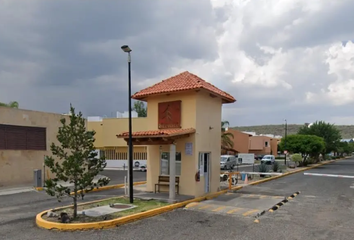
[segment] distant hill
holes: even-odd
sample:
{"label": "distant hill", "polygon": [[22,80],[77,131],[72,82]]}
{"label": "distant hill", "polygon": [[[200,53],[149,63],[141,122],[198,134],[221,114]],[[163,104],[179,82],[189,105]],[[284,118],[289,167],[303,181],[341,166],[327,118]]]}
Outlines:
{"label": "distant hill", "polygon": [[[257,126],[251,126],[233,127],[231,128],[241,131],[255,132],[258,134],[271,134],[284,136],[285,132],[285,126],[283,125],[261,125]],[[344,138],[354,138],[354,125],[336,125],[336,126],[340,131],[343,139]],[[288,124],[288,134],[295,134],[298,132],[299,128],[303,126],[304,125],[298,124]]]}

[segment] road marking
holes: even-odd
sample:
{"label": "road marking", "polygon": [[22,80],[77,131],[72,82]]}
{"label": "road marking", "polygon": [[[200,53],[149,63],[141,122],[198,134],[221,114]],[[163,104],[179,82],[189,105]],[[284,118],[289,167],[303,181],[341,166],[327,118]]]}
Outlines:
{"label": "road marking", "polygon": [[233,209],[227,212],[227,214],[231,214],[240,210],[244,208],[236,208],[234,209]]}
{"label": "road marking", "polygon": [[346,175],[339,175],[329,174],[325,174],[309,173],[304,173],[304,175],[313,176],[321,176],[330,177],[345,178],[349,178],[354,179],[354,176]]}
{"label": "road marking", "polygon": [[248,211],[242,214],[243,216],[247,216],[251,214],[259,211],[258,209],[255,209]]}
{"label": "road marking", "polygon": [[213,205],[205,205],[199,208],[200,209],[206,209],[212,206]]}
{"label": "road marking", "polygon": [[199,202],[194,202],[189,204],[184,208],[190,208],[200,204]]}
{"label": "road marking", "polygon": [[216,212],[217,212],[225,208],[226,208],[226,206],[222,206],[217,208],[211,211]]}
{"label": "road marking", "polygon": [[224,195],[232,195],[234,193],[229,193],[229,192]]}
{"label": "road marking", "polygon": [[285,197],[279,196],[273,196],[272,199],[283,199]]}

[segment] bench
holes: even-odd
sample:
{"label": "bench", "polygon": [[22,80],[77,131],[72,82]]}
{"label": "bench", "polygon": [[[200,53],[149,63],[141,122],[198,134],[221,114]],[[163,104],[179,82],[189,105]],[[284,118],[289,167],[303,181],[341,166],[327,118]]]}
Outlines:
{"label": "bench", "polygon": [[[168,176],[159,176],[158,181],[157,185],[156,183],[155,186],[155,192],[156,194],[156,187],[158,187],[158,191],[157,192],[160,192],[160,186],[169,186],[170,177]],[[175,184],[177,192],[178,195],[179,193],[179,181],[180,179],[177,175],[175,178]]]}

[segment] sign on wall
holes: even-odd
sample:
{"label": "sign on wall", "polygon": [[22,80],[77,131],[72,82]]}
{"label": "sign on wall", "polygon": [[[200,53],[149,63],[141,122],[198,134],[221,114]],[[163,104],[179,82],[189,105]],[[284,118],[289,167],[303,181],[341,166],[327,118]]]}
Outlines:
{"label": "sign on wall", "polygon": [[188,142],[186,143],[185,144],[185,154],[188,155],[193,155],[193,143],[189,142]]}
{"label": "sign on wall", "polygon": [[181,128],[181,101],[173,101],[169,102],[164,102],[158,103],[158,128],[160,129],[177,128]]}
{"label": "sign on wall", "polygon": [[246,164],[254,164],[255,160],[254,154],[238,154],[238,157],[239,163]]}

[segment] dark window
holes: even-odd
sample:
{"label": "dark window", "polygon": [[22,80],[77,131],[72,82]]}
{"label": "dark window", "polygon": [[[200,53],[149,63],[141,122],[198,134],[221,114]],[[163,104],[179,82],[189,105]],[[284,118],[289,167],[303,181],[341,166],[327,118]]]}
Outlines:
{"label": "dark window", "polygon": [[30,127],[10,125],[6,125],[0,124],[0,149],[7,150],[46,150],[46,128],[38,127]]}

